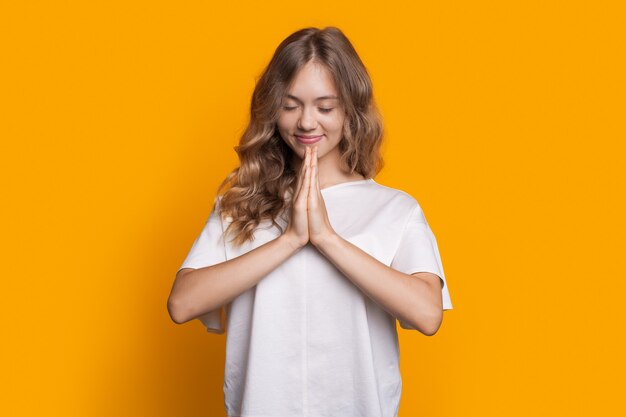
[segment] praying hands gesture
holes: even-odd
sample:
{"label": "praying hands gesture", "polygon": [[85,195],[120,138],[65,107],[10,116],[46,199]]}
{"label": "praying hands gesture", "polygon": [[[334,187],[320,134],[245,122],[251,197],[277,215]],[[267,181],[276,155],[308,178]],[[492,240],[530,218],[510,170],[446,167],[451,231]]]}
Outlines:
{"label": "praying hands gesture", "polygon": [[312,148],[307,146],[305,149],[305,157],[301,165],[298,176],[298,180],[293,200],[290,224],[285,233],[292,237],[299,247],[306,245],[310,241],[313,245],[318,246],[326,240],[336,234],[329,221],[324,201],[319,187],[317,146]]}
{"label": "praying hands gesture", "polygon": [[326,257],[339,271],[365,294],[393,316],[397,317],[414,329],[418,329],[425,334],[434,334],[442,322],[442,300],[440,278],[436,275],[429,272],[417,272],[411,275],[405,274],[390,267],[337,234],[331,226],[327,214],[326,207],[319,188],[317,161],[317,147],[311,149],[307,146],[304,160],[299,171],[297,185],[293,200],[290,224],[284,234],[300,249],[310,241],[322,255]]}

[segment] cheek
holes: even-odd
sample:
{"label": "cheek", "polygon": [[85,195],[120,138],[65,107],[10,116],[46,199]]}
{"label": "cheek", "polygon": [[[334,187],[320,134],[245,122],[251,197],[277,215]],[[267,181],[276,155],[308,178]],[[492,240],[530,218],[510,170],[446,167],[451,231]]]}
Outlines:
{"label": "cheek", "polygon": [[279,117],[276,122],[276,127],[280,130],[284,129],[285,125],[285,122],[283,117]]}
{"label": "cheek", "polygon": [[293,128],[294,124],[296,123],[296,119],[293,116],[289,115],[282,115],[278,118],[277,123],[277,127],[282,130],[287,131]]}
{"label": "cheek", "polygon": [[341,131],[343,127],[344,122],[344,118],[342,117],[335,117],[331,119],[330,119],[328,123],[328,128],[336,132]]}
{"label": "cheek", "polygon": [[287,121],[284,117],[282,117],[278,119],[276,123],[276,127],[282,135],[285,135],[289,133],[289,127],[290,127]]}

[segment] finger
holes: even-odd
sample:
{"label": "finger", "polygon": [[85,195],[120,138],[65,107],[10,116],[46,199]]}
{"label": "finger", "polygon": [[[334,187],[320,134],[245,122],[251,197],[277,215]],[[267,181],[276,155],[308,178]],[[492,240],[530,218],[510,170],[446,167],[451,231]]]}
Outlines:
{"label": "finger", "polygon": [[[306,178],[308,177],[310,166],[309,168],[308,161],[308,153],[302,163],[302,174],[300,177],[300,187],[297,192],[296,199],[294,200],[299,201],[303,198],[303,194],[304,194],[308,191],[306,183]],[[305,196],[304,196],[305,199],[307,197]]]}
{"label": "finger", "polygon": [[319,180],[318,159],[318,147],[315,147],[313,163],[314,167],[314,175],[315,187],[314,191],[318,196],[320,195]]}
{"label": "finger", "polygon": [[308,152],[309,154],[309,149],[307,146],[305,149],[305,154],[303,160],[301,161],[301,165],[297,175],[297,181],[295,189],[295,195],[294,200],[297,198],[301,191],[306,171]]}
{"label": "finger", "polygon": [[317,147],[315,147],[312,153],[313,153],[312,158],[312,163],[311,180],[310,195],[314,195],[315,194],[319,184],[318,177],[317,154]]}
{"label": "finger", "polygon": [[[311,182],[310,175],[311,168],[308,164],[307,166],[303,184],[301,192],[299,196],[300,199],[307,199],[308,197]],[[304,206],[306,207],[306,203]]]}
{"label": "finger", "polygon": [[311,184],[308,193],[309,200],[308,201],[309,206],[314,210],[317,206],[318,202],[318,198],[316,190],[318,181],[317,180],[317,170],[315,166],[313,166],[311,172]]}

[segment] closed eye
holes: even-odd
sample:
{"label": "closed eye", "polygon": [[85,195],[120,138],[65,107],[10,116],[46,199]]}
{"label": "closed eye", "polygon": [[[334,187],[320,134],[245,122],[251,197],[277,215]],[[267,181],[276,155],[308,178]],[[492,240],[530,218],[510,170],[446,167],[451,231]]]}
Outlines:
{"label": "closed eye", "polygon": [[[319,108],[319,111],[323,113],[330,113],[335,108]],[[296,109],[298,107],[296,106],[283,106],[283,109],[287,111],[291,111]]]}

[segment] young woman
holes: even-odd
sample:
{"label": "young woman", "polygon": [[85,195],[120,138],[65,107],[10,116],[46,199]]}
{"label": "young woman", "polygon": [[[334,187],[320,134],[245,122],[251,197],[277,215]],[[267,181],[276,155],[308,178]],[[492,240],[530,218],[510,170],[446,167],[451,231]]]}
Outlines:
{"label": "young woman", "polygon": [[229,416],[263,417],[280,416],[351,416],[396,417],[402,388],[396,325],[433,336],[441,325],[443,311],[452,308],[436,240],[417,201],[405,192],[379,184],[372,178],[383,166],[380,150],[383,133],[382,122],[374,101],[370,77],[350,42],[338,28],[305,28],[288,36],[280,45],[258,81],[252,97],[250,122],[236,149],[241,163],[221,184],[218,191],[228,184],[228,190],[215,199],[211,214],[179,270],[168,301],[169,314],[177,324],[199,319],[210,332],[227,333],[224,390],[226,411]]}

